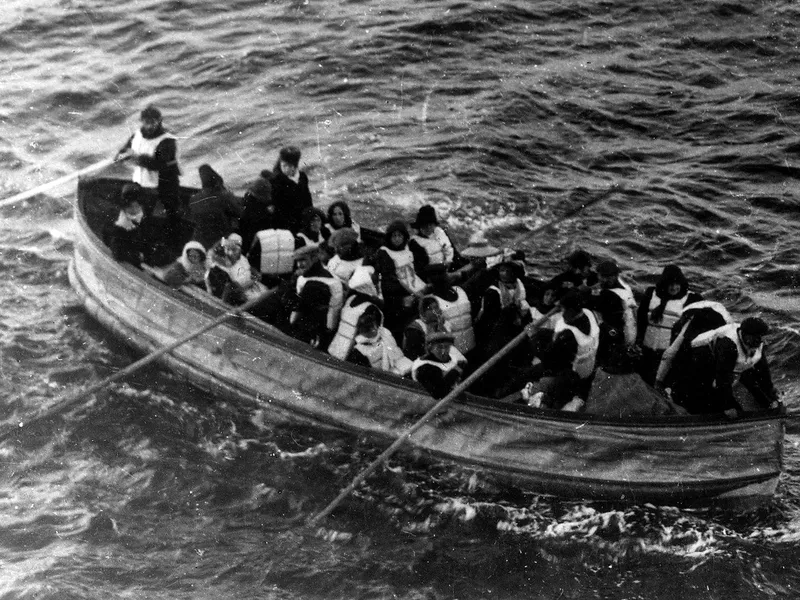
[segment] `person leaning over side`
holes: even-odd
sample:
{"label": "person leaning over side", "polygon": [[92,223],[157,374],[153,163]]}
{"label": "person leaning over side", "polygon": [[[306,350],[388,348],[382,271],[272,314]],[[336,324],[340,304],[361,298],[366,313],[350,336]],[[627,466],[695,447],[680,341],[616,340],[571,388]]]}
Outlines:
{"label": "person leaning over side", "polygon": [[289,229],[295,235],[299,232],[302,226],[302,215],[304,210],[312,208],[313,204],[308,178],[305,172],[299,169],[301,152],[297,147],[289,146],[280,149],[277,161],[271,172],[266,170],[261,172],[262,178],[270,180],[272,188],[272,197],[275,204],[277,221],[276,228]]}
{"label": "person leaning over side", "polygon": [[194,223],[193,240],[200,242],[206,250],[210,249],[217,241],[233,232],[242,213],[242,205],[235,195],[225,187],[223,179],[209,164],[203,164],[198,169],[202,188],[189,198],[189,206],[190,218]]}
{"label": "person leaning over side", "polygon": [[412,371],[412,378],[423,386],[427,392],[436,399],[442,398],[452,391],[460,382],[467,360],[453,345],[454,338],[452,334],[444,332],[436,332],[428,335],[426,339],[426,354],[418,358],[413,362]]}
{"label": "person leaning over side", "polygon": [[182,210],[179,183],[180,171],[178,163],[176,137],[163,127],[161,111],[150,104],[140,112],[141,125],[116,155],[117,160],[130,158],[134,162],[133,181],[139,184],[145,190],[146,198],[143,204],[145,214],[151,215],[156,203],[160,199],[166,213],[168,230],[177,235]]}
{"label": "person leaning over side", "polygon": [[721,413],[734,414],[745,410],[734,392],[734,385],[737,380],[751,393],[756,404],[763,409],[779,407],[778,396],[773,385],[767,360],[763,339],[769,332],[767,324],[759,317],[747,317],[741,324],[731,323],[699,335],[690,342],[689,359],[673,385],[673,400],[693,414]]}
{"label": "person leaning over side", "polygon": [[681,316],[684,307],[703,299],[700,295],[688,290],[688,282],[681,269],[675,265],[666,265],[655,286],[647,288],[637,310],[637,343],[642,349],[642,359],[640,363],[639,372],[644,381],[652,385],[663,353],[670,346],[672,329]]}

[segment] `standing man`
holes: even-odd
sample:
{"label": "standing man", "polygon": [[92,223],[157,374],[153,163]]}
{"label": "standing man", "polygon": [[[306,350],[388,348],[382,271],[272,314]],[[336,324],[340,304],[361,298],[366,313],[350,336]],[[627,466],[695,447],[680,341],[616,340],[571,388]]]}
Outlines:
{"label": "standing man", "polygon": [[179,180],[180,172],[177,159],[177,148],[176,137],[163,128],[161,112],[155,107],[150,105],[140,112],[141,125],[116,155],[117,160],[129,158],[134,162],[133,181],[141,185],[147,198],[145,202],[145,214],[152,214],[157,200],[161,201],[167,216],[167,229],[174,233],[178,232],[181,205]]}
{"label": "standing man", "polygon": [[271,173],[267,171],[262,171],[261,176],[270,181],[273,200],[276,208],[276,228],[289,229],[295,236],[302,227],[302,215],[305,209],[313,208],[313,204],[307,175],[298,168],[302,152],[296,147],[290,146],[281,148],[278,159]]}

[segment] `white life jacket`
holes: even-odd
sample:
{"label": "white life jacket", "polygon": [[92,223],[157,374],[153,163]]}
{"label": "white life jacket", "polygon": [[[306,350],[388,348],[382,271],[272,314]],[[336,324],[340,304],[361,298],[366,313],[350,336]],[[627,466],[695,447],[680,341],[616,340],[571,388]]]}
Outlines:
{"label": "white life jacket", "polygon": [[471,303],[463,289],[457,286],[452,286],[457,293],[457,298],[453,301],[448,301],[437,296],[434,296],[441,310],[443,319],[446,325],[455,338],[454,345],[460,352],[465,354],[475,347],[475,338],[472,324],[471,309]]}
{"label": "white life jacket", "polygon": [[348,283],[353,274],[357,268],[363,265],[364,258],[360,258],[352,260],[344,260],[338,255],[334,255],[328,262],[325,268],[333,275],[340,279],[344,283]]}
{"label": "white life jacket", "polygon": [[718,328],[698,335],[691,343],[692,348],[698,348],[704,346],[708,346],[713,347],[718,339],[726,338],[735,343],[737,350],[737,358],[733,373],[741,374],[742,372],[755,366],[762,357],[763,349],[763,343],[751,353],[747,351],[742,343],[738,333],[740,325],[735,323],[731,323]]}
{"label": "white life jacket", "polygon": [[633,344],[636,342],[637,332],[636,318],[635,313],[637,305],[631,288],[624,282],[618,278],[618,280],[622,288],[612,288],[609,290],[613,292],[623,301],[624,307],[623,311],[624,327],[624,339],[627,344]]}
{"label": "white life jacket", "polygon": [[[323,283],[329,287],[331,295],[328,306],[326,325],[327,329],[331,331],[336,330],[338,324],[343,303],[344,292],[342,283],[337,277],[310,277],[300,276],[297,281],[296,288],[296,293],[299,295],[306,284],[310,281],[317,281]],[[300,313],[296,311],[290,315],[290,322],[295,323]]]}
{"label": "white life jacket", "polygon": [[686,314],[690,312],[697,311],[708,308],[718,313],[726,323],[731,323],[734,321],[725,307],[725,306],[718,302],[707,300],[701,300],[684,307],[681,314]]}
{"label": "white life jacket", "polygon": [[[503,293],[498,284],[493,284],[486,289],[496,291],[500,300],[501,309],[505,309],[513,303],[516,305],[521,312],[532,310],[526,300],[526,291],[524,285],[518,277],[515,281],[515,286],[512,294]],[[481,308],[477,316],[477,320],[483,318],[485,306],[482,300]]]}
{"label": "white life jacket", "polygon": [[418,358],[413,363],[411,372],[413,381],[418,381],[417,377],[417,373],[420,367],[424,365],[431,365],[441,370],[444,376],[445,375],[460,365],[466,363],[466,359],[460,351],[451,344],[449,355],[449,360],[445,363]]}
{"label": "white life jacket", "polygon": [[412,235],[410,239],[416,241],[425,252],[428,258],[428,264],[430,265],[445,264],[445,252],[440,240],[436,236],[434,232],[434,235],[430,237],[424,237],[420,235]]}
{"label": "white life jacket", "polygon": [[236,263],[224,269],[228,274],[233,282],[244,289],[246,289],[252,285],[253,281],[251,274],[251,267],[245,256],[240,256]]}
{"label": "white life jacket", "polygon": [[397,375],[403,376],[409,373],[412,367],[412,361],[405,356],[398,346],[389,330],[384,327],[380,327],[379,332],[375,339],[370,340],[361,336],[356,337],[355,349],[368,359],[371,368],[391,372]]}
{"label": "white life jacket", "polygon": [[[155,157],[157,146],[165,139],[175,139],[175,136],[167,132],[162,133],[160,136],[150,139],[146,138],[141,134],[141,130],[137,130],[134,135],[131,142],[131,150],[134,154],[146,156],[151,158]],[[140,184],[143,188],[154,189],[158,187],[159,173],[157,170],[150,170],[140,166],[136,165],[133,170],[133,181]],[[172,164],[177,164],[177,160]]]}
{"label": "white life jacket", "polygon": [[642,343],[643,347],[655,350],[665,350],[670,344],[672,327],[679,319],[688,298],[688,294],[676,299],[671,299],[667,301],[661,322],[657,323],[653,322],[649,316],[661,303],[662,299],[655,293],[653,293],[648,308],[648,321]]}
{"label": "white life jacket", "polygon": [[413,261],[413,255],[410,250],[406,247],[402,250],[392,250],[383,245],[380,250],[384,250],[393,261],[398,279],[401,285],[411,294],[415,294],[424,290],[426,286],[425,282],[421,280],[414,270]]}
{"label": "white life jacket", "polygon": [[582,379],[586,379],[594,372],[597,352],[599,347],[600,333],[599,326],[593,312],[586,309],[582,309],[582,313],[587,316],[590,324],[590,331],[588,335],[576,327],[565,322],[562,313],[557,313],[554,325],[554,334],[558,335],[561,331],[568,330],[572,332],[576,340],[578,347],[576,356],[573,362],[573,371]]}
{"label": "white life jacket", "polygon": [[291,273],[294,265],[294,237],[290,230],[278,229],[268,229],[257,232],[256,236],[259,242],[261,251],[260,256],[260,273],[270,275],[281,275]]}
{"label": "white life jacket", "polygon": [[341,360],[345,359],[350,351],[353,347],[356,333],[356,327],[359,319],[364,313],[369,306],[376,306],[370,302],[362,302],[356,306],[352,306],[357,296],[351,296],[345,302],[340,314],[340,319],[336,333],[328,348],[328,353]]}

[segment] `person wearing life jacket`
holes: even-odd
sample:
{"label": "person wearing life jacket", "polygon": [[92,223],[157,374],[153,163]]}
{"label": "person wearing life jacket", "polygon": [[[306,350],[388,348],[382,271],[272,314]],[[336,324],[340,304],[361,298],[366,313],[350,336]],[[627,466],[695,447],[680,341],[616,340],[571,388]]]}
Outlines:
{"label": "person wearing life jacket", "polygon": [[454,337],[454,345],[462,354],[466,355],[472,351],[476,345],[472,321],[472,308],[471,303],[464,290],[458,286],[451,285],[444,263],[427,266],[425,273],[429,282],[429,294],[435,298],[439,306],[445,326]]}
{"label": "person wearing life jacket", "polygon": [[428,266],[444,264],[448,271],[455,257],[454,246],[444,230],[440,227],[433,205],[424,205],[418,211],[417,217],[411,226],[417,232],[409,239],[408,246],[414,257],[414,265],[417,272],[422,275]]}
{"label": "person wearing life jacket", "polygon": [[250,249],[254,242],[257,232],[270,229],[288,229],[280,226],[276,211],[275,203],[272,197],[272,186],[269,180],[261,176],[248,186],[243,198],[243,209],[239,220],[238,231],[243,241],[243,248]]}
{"label": "person wearing life jacket", "polygon": [[475,320],[475,335],[482,350],[482,356],[484,360],[493,355],[509,341],[518,335],[531,320],[530,307],[527,301],[527,292],[523,282],[524,268],[521,263],[508,255],[498,264],[491,269],[493,280],[483,294],[480,308]]}
{"label": "person wearing life jacket", "polygon": [[436,297],[432,295],[426,295],[421,298],[419,304],[419,317],[414,320],[405,328],[402,346],[403,352],[409,359],[414,360],[426,353],[426,339],[429,334],[439,332],[450,332],[444,320],[440,306]]}
{"label": "person wearing life jacket", "polygon": [[420,298],[425,294],[427,286],[415,271],[412,252],[408,249],[409,233],[403,221],[395,220],[387,228],[384,235],[384,243],[378,250],[375,256],[375,265],[380,281],[380,291],[385,303],[384,324],[396,338],[401,336],[406,324],[416,316],[416,307]]}
{"label": "person wearing life jacket", "polygon": [[358,242],[361,242],[361,228],[359,224],[353,221],[349,205],[343,199],[330,204],[327,211],[327,221],[324,226],[323,234],[327,241],[338,230],[347,228],[352,230],[356,233]]}
{"label": "person wearing life jacket", "polygon": [[671,334],[671,341],[669,347],[663,352],[655,378],[654,387],[663,392],[671,390],[676,378],[689,367],[691,343],[699,334],[711,331],[734,322],[726,308],[719,302],[707,300],[700,300],[684,307],[679,318],[673,326]]}
{"label": "person wearing life jacket", "polygon": [[380,297],[374,280],[376,276],[374,266],[359,266],[354,271],[347,283],[348,294],[341,311],[339,323],[335,334],[328,347],[328,353],[337,358],[344,360],[354,345],[358,320],[368,310],[375,311],[381,315],[379,321],[383,323],[383,302]]}
{"label": "person wearing life jacket", "polygon": [[306,342],[316,348],[325,350],[337,329],[344,298],[344,290],[341,281],[329,273],[320,262],[318,246],[309,244],[298,248],[295,253],[297,279],[295,288],[296,296],[290,320],[293,337]]}
{"label": "person wearing life jacket", "polygon": [[275,219],[270,217],[266,217],[259,222],[266,227],[255,232],[247,256],[252,267],[260,273],[262,283],[271,288],[275,287],[287,278],[294,270],[294,251],[298,245],[292,232],[287,229],[277,229],[273,227]]}
{"label": "person wearing life jacket", "polygon": [[272,171],[266,170],[261,172],[261,177],[271,182],[272,194],[276,209],[276,228],[291,230],[296,235],[302,227],[302,211],[314,207],[306,173],[299,168],[301,153],[300,148],[289,146],[280,149],[278,157]]}
{"label": "person wearing life jacket", "polygon": [[217,241],[233,232],[238,223],[243,208],[240,200],[225,187],[223,178],[208,164],[203,164],[198,169],[202,188],[189,198],[189,210],[190,218],[194,224],[192,239],[201,243],[207,252]]}
{"label": "person wearing life jacket", "polygon": [[571,289],[577,289],[582,292],[586,292],[597,284],[598,280],[597,274],[592,268],[592,258],[589,253],[582,249],[578,249],[569,254],[566,260],[567,264],[567,269],[563,272],[555,276],[551,281],[556,290],[559,297]]}
{"label": "person wearing life jacket", "polygon": [[612,260],[607,260],[600,263],[597,268],[599,287],[592,289],[587,301],[587,307],[596,312],[599,319],[601,330],[600,348],[598,354],[598,361],[610,371],[632,370],[627,358],[629,350],[634,348],[637,337],[635,312],[636,304],[631,288],[619,278],[620,270],[616,262]]}
{"label": "person wearing life jacket", "polygon": [[597,364],[598,351],[600,346],[601,332],[600,326],[593,312],[583,307],[582,295],[576,290],[570,290],[559,301],[562,311],[557,315],[553,328],[554,339],[564,336],[572,337],[575,341],[575,353],[572,359],[572,368],[585,385],[583,390],[587,395]]}
{"label": "person wearing life jacket", "polygon": [[436,399],[442,398],[452,391],[459,383],[467,363],[466,359],[453,345],[454,337],[451,333],[443,332],[435,332],[429,334],[426,339],[426,354],[414,360],[412,367],[412,379],[421,384],[424,389]]}
{"label": "person wearing life jacket", "polygon": [[314,244],[320,247],[325,241],[322,231],[324,217],[324,213],[318,208],[310,207],[303,210],[301,217],[301,227],[295,236],[302,244]]}
{"label": "person wearing life jacket", "polygon": [[779,407],[778,396],[771,379],[763,338],[769,331],[767,324],[759,317],[747,317],[741,324],[731,323],[699,335],[691,341],[690,360],[685,371],[681,373],[673,388],[673,400],[693,414],[719,413],[729,411],[743,412],[744,408],[734,394],[734,385],[737,379],[752,395],[757,404],[763,409]]}
{"label": "person wearing life jacket", "polygon": [[335,254],[327,262],[326,269],[341,280],[346,284],[350,279],[357,268],[363,265],[364,260],[358,235],[353,229],[345,227],[335,230],[328,240],[328,245]]}
{"label": "person wearing life jacket", "polygon": [[117,153],[115,160],[130,158],[134,164],[132,179],[145,190],[147,198],[143,205],[146,215],[152,214],[156,202],[160,199],[166,214],[168,227],[177,232],[176,228],[180,221],[180,214],[184,207],[181,202],[179,181],[180,173],[177,156],[177,144],[175,136],[163,127],[161,111],[150,104],[140,112],[140,126]]}
{"label": "person wearing life jacket", "polygon": [[675,265],[666,265],[656,285],[647,288],[639,305],[637,316],[637,343],[642,349],[642,357],[639,367],[639,372],[645,382],[653,384],[662,355],[671,343],[672,328],[679,319],[685,307],[703,299],[700,295],[688,290],[688,282],[681,269]]}
{"label": "person wearing life jacket", "polygon": [[161,279],[168,285],[172,287],[180,287],[184,285],[194,285],[205,289],[206,261],[206,249],[200,242],[192,240],[186,243],[183,249],[181,256],[165,270]]}
{"label": "person wearing life jacket", "polygon": [[367,310],[360,316],[356,326],[356,333],[353,347],[348,354],[346,360],[352,363],[375,369],[389,372],[402,377],[410,374],[413,362],[407,358],[399,347],[389,330],[381,325],[381,311]]}
{"label": "person wearing life jacket", "polygon": [[[206,276],[206,283],[208,291],[230,303],[236,305],[263,295],[268,290],[260,281],[259,275],[251,266],[248,260],[242,253],[242,239],[240,235],[234,233],[220,241],[224,252],[222,256],[217,252],[212,253],[212,264]],[[226,279],[223,275],[228,275]]]}

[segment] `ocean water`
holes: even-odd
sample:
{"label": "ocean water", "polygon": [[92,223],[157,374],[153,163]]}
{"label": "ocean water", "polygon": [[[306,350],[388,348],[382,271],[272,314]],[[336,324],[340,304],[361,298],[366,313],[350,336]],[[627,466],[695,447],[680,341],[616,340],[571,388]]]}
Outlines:
{"label": "ocean water", "polygon": [[[774,377],[791,414],[800,404],[797,190],[800,145],[798,4],[784,0],[460,2],[448,1],[294,1],[6,0],[0,18],[0,199],[34,187],[112,156],[136,126],[138,111],[152,101],[164,111],[166,125],[178,136],[185,185],[198,184],[197,166],[209,162],[236,192],[273,163],[282,144],[299,145],[318,205],[346,198],[361,223],[378,227],[431,202],[459,242],[480,228],[497,244],[523,248],[535,273],[554,274],[574,247],[617,260],[636,287],[652,284],[665,264],[679,263],[696,291],[726,304],[735,316],[761,314],[774,329],[769,348]],[[380,451],[361,439],[271,424],[267,417],[202,394],[166,372],[150,367],[72,410],[0,444],[0,599],[329,599],[551,599],[796,598],[800,584],[800,429],[789,419],[784,476],[774,501],[751,513],[558,501],[486,486],[449,469],[399,457],[358,491],[336,518],[315,532],[302,526]],[[71,219],[74,184],[0,210],[0,426],[11,426],[68,393],[125,367],[136,358],[86,316],[65,277],[75,231]],[[614,183],[623,189],[565,222],[558,217]],[[533,237],[524,232],[553,220],[560,225]]]}

